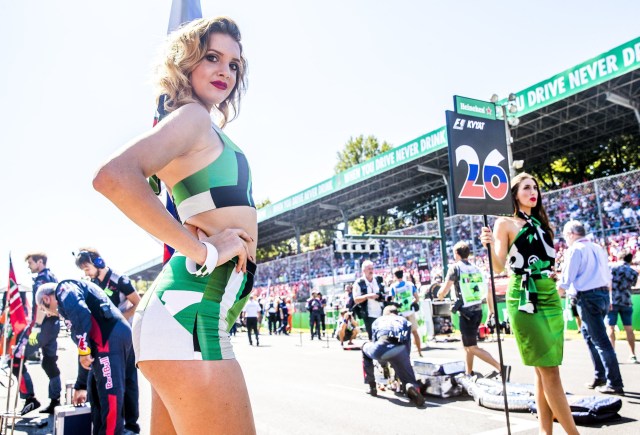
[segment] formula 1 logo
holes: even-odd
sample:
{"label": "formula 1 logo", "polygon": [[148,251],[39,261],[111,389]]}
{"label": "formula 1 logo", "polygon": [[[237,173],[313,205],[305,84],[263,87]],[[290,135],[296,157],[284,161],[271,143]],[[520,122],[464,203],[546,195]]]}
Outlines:
{"label": "formula 1 logo", "polygon": [[456,118],[453,128],[453,129],[458,130],[464,130],[464,126],[466,121],[464,119]]}

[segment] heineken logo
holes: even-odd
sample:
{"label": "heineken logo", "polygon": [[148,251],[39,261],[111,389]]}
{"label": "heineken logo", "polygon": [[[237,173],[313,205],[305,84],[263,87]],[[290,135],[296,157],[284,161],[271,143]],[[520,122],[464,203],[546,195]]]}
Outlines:
{"label": "heineken logo", "polygon": [[458,96],[454,96],[454,104],[456,108],[456,112],[460,114],[488,119],[495,119],[495,105],[492,103]]}
{"label": "heineken logo", "polygon": [[461,109],[477,113],[491,115],[492,111],[490,107],[482,107],[462,102],[460,104]]}

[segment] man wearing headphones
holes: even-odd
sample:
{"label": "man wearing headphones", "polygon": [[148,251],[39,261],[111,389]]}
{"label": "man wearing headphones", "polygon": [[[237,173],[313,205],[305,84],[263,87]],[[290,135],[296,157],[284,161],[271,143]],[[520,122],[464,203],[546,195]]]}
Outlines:
{"label": "man wearing headphones", "polygon": [[93,282],[102,288],[113,303],[119,309],[130,324],[130,326],[137,306],[141,299],[127,276],[117,274],[110,268],[106,266],[105,262],[96,249],[90,248],[82,248],[76,256],[76,264],[85,274]]}
{"label": "man wearing headphones", "polygon": [[[119,275],[109,268],[97,250],[92,248],[82,248],[76,255],[76,264],[92,282],[102,288],[114,306],[118,308],[130,325],[137,306],[141,299],[127,275]],[[125,387],[124,404],[125,428],[135,433],[140,431],[137,421],[139,416],[139,405],[138,401],[139,395],[137,376],[137,371],[134,367],[128,369]]]}

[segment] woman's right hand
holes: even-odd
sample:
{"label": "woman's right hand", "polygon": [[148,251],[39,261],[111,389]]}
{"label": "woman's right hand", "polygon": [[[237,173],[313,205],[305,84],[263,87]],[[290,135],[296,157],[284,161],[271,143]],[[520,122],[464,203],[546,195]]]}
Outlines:
{"label": "woman's right hand", "polygon": [[482,227],[480,238],[482,245],[486,248],[488,244],[493,244],[494,242],[493,234],[490,228],[488,227]]}
{"label": "woman's right hand", "polygon": [[256,262],[249,252],[248,243],[253,241],[252,237],[245,231],[241,229],[226,229],[221,232],[211,236],[207,236],[201,229],[197,230],[198,239],[203,242],[208,242],[212,244],[218,252],[218,261],[216,265],[224,264],[233,258],[238,256],[238,262],[236,266],[236,271],[246,273],[246,269],[247,259]]}

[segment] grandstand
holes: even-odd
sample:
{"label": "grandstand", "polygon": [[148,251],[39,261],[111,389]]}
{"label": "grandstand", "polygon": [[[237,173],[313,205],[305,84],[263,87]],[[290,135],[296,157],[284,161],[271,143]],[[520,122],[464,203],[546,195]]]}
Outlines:
{"label": "grandstand", "polygon": [[[512,147],[514,160],[523,160],[525,169],[533,171],[571,152],[592,153],[610,138],[621,134],[638,135],[640,116],[636,110],[622,105],[626,101],[637,107],[640,94],[640,37],[629,42],[542,81],[515,94],[518,111],[519,124],[510,130],[514,140]],[[337,225],[357,216],[383,215],[391,208],[425,200],[434,195],[446,196],[446,182],[443,176],[424,171],[449,174],[446,131],[443,126],[289,197],[263,208],[259,212],[259,244],[264,246],[288,239],[320,229],[335,229]]]}
{"label": "grandstand", "polygon": [[[594,152],[610,138],[621,134],[638,135],[640,120],[638,112],[640,92],[640,37],[628,42],[514,94],[520,124],[511,128],[513,160],[524,160],[524,169],[532,172],[571,152]],[[286,198],[259,210],[259,247],[266,246],[321,229],[335,230],[339,224],[361,215],[384,215],[391,208],[428,200],[435,196],[447,197],[447,178],[449,171],[446,130],[443,126]],[[638,227],[638,196],[640,177],[636,171],[547,193],[545,198],[553,223],[560,226],[569,216],[585,220],[598,237],[618,245],[637,239]],[[357,255],[335,255],[332,247],[259,264],[256,287],[275,285],[301,288],[300,300],[315,280],[336,288],[342,280],[352,279],[357,269]],[[392,265],[402,264],[412,267],[423,257],[427,260],[434,274],[442,267],[437,242],[389,241],[375,260],[381,272]],[[446,219],[446,238],[449,245],[457,239],[471,239],[481,225],[480,217],[454,216]],[[437,225],[434,221],[397,232],[403,234],[437,235]],[[128,272],[131,277],[143,276],[151,278],[159,271],[159,263],[145,265]],[[482,261],[482,249],[474,244],[478,261]],[[619,236],[625,229],[631,236]],[[615,244],[608,243],[610,252]],[[557,240],[561,249],[563,240]]]}
{"label": "grandstand", "polygon": [[[625,248],[634,252],[636,262],[640,265],[640,251],[637,243],[640,232],[640,170],[583,183],[578,185],[543,193],[543,201],[552,225],[559,229],[567,220],[580,219],[596,240],[607,247],[612,262],[619,260],[617,254]],[[355,279],[358,263],[369,255],[345,255],[336,253],[332,246],[318,250],[262,263],[254,285],[262,289],[272,284],[305,283],[312,286],[315,279],[331,277],[335,285]],[[390,238],[381,254],[372,257],[378,268],[377,273],[388,274],[394,266],[403,266],[415,272],[422,258],[428,263],[431,276],[441,274],[443,269],[439,242],[423,240],[395,240]],[[486,269],[486,250],[481,246],[477,237],[483,224],[481,216],[458,215],[445,218],[445,231],[448,250],[458,239],[470,242],[474,260],[478,266]],[[414,235],[437,236],[439,230],[437,221],[431,221],[392,232],[388,235]],[[559,254],[557,267],[562,269],[562,254],[565,244],[560,231],[556,231],[555,243]],[[452,258],[453,253],[449,250],[448,257]]]}

